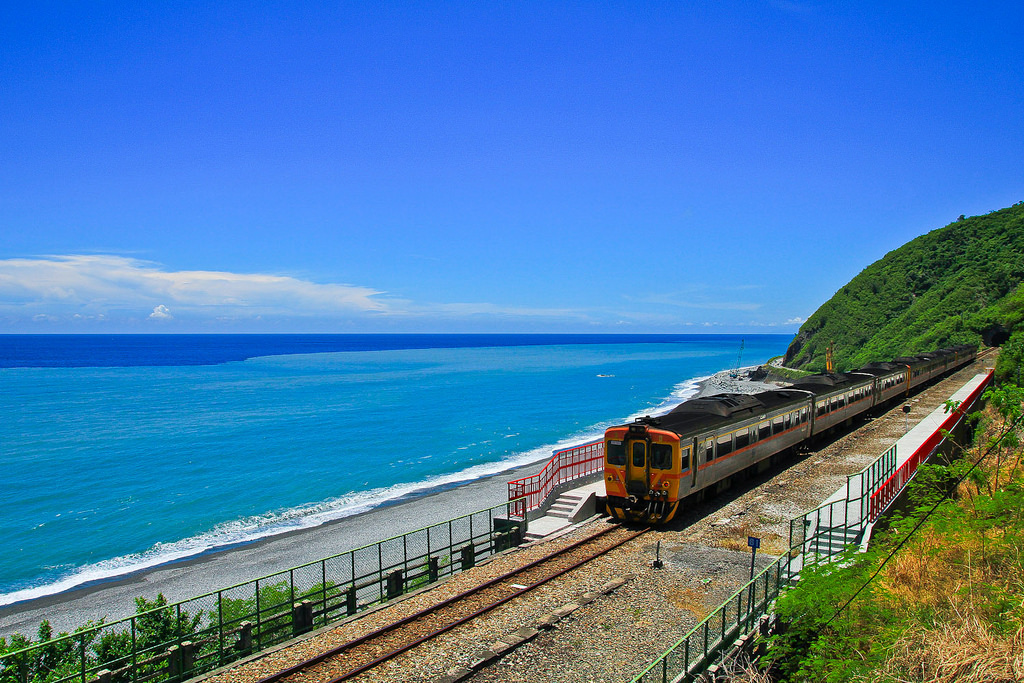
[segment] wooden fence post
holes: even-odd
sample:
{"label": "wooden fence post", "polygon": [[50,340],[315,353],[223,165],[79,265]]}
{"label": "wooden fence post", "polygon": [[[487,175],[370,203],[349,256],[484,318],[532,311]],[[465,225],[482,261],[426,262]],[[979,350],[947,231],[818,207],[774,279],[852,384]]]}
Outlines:
{"label": "wooden fence post", "polygon": [[307,599],[293,604],[292,613],[292,631],[294,637],[298,635],[311,631],[313,624],[313,609],[311,601]]}
{"label": "wooden fence post", "polygon": [[463,571],[473,568],[475,565],[475,550],[472,543],[469,543],[461,548],[461,566]]}
{"label": "wooden fence post", "polygon": [[354,615],[357,611],[358,607],[357,602],[356,586],[353,584],[346,592],[346,611],[348,616]]}
{"label": "wooden fence post", "polygon": [[195,647],[193,642],[189,641],[183,641],[181,644],[181,667],[183,675],[191,671],[194,665],[194,659]]}
{"label": "wooden fence post", "polygon": [[238,639],[236,647],[241,653],[248,653],[252,651],[253,643],[253,623],[250,621],[241,621]]}
{"label": "wooden fence post", "polygon": [[176,679],[180,678],[183,673],[181,663],[181,648],[177,645],[173,645],[166,650],[166,657],[168,665],[169,678]]}
{"label": "wooden fence post", "polygon": [[386,591],[387,599],[390,600],[394,599],[402,595],[404,587],[403,574],[402,570],[395,570],[388,575],[386,585]]}

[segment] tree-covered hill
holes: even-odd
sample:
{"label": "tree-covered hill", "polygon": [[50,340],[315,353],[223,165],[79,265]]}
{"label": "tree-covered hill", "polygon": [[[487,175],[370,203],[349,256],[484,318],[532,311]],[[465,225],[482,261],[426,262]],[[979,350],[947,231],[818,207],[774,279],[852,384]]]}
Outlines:
{"label": "tree-covered hill", "polygon": [[802,326],[785,357],[785,366],[823,372],[826,348],[832,343],[837,370],[848,370],[871,362],[963,343],[1000,343],[1013,334],[1002,355],[1017,355],[1024,345],[1024,239],[1024,202],[981,216],[967,217],[915,239],[870,265],[827,301]]}

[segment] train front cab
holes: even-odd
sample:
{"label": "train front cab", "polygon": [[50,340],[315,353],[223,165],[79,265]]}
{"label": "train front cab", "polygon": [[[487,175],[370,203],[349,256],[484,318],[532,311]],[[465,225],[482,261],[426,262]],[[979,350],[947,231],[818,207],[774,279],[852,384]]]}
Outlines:
{"label": "train front cab", "polygon": [[689,476],[691,469],[691,445],[681,446],[678,435],[670,431],[657,429],[639,421],[631,425],[610,428],[605,435],[605,480],[608,514],[625,521],[665,523],[671,520],[678,510],[680,479]]}

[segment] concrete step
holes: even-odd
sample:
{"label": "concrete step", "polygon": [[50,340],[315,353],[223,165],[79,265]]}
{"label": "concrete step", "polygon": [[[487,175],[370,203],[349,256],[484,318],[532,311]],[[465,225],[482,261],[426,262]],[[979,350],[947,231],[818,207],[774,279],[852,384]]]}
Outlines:
{"label": "concrete step", "polygon": [[565,492],[558,495],[554,503],[546,511],[545,515],[566,519],[570,519],[581,501],[583,500],[584,496],[570,492]]}

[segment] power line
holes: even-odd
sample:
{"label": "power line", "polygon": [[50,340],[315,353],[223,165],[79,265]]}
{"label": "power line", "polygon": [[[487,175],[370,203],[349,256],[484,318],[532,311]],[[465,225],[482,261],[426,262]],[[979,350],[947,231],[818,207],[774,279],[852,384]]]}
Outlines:
{"label": "power line", "polygon": [[1023,416],[1018,416],[979,458],[971,466],[956,482],[956,485],[952,487],[945,493],[940,498],[924,515],[902,541],[892,549],[875,571],[857,590],[822,626],[826,626],[830,623],[844,610],[851,605],[854,600],[879,574],[891,558],[909,541],[940,505],[950,498],[951,492],[956,490],[967,477],[1002,441],[1021,421]]}

